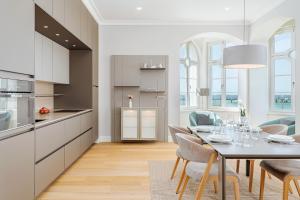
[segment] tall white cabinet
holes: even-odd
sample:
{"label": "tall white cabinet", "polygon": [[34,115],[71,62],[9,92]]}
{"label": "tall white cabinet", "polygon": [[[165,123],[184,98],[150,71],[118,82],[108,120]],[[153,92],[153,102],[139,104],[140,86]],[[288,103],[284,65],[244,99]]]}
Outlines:
{"label": "tall white cabinet", "polygon": [[158,108],[121,108],[121,139],[124,140],[156,140],[157,138],[157,127]]}

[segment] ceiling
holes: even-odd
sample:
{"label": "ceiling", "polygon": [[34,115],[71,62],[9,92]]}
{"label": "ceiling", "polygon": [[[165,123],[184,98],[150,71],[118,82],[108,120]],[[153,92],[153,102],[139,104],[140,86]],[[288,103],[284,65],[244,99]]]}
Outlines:
{"label": "ceiling", "polygon": [[[96,10],[97,14],[103,24],[224,24],[240,24],[243,19],[243,0],[90,0]],[[252,22],[254,21],[281,3],[286,0],[246,0],[246,15],[247,21]],[[141,7],[141,10],[137,10],[137,7]]]}

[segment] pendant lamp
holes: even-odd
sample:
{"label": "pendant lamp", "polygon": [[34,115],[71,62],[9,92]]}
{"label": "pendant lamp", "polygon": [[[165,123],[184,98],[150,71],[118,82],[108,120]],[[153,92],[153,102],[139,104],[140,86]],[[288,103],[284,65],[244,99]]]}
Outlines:
{"label": "pendant lamp", "polygon": [[246,0],[244,0],[244,24],[243,37],[244,43],[243,45],[239,45],[226,48],[224,48],[223,57],[223,62],[224,68],[243,69],[249,69],[265,67],[267,64],[267,47],[262,45],[246,44],[245,38],[246,26]]}

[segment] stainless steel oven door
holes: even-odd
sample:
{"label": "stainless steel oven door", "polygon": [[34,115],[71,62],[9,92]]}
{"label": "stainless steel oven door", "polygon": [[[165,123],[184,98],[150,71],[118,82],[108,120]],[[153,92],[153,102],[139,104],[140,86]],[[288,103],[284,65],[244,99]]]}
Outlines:
{"label": "stainless steel oven door", "polygon": [[34,100],[33,93],[6,93],[0,92],[0,135],[2,131],[6,131],[12,129],[14,129],[34,124]]}

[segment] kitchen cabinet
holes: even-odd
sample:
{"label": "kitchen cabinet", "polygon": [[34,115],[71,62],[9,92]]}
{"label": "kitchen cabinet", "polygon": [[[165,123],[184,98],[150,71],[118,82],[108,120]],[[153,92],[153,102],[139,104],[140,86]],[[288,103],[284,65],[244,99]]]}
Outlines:
{"label": "kitchen cabinet", "polygon": [[98,78],[99,74],[98,67],[98,52],[99,44],[98,35],[99,37],[98,30],[98,25],[91,15],[90,16],[89,25],[91,29],[91,43],[90,47],[92,48],[92,52],[93,72],[93,83],[94,85],[98,85]]}
{"label": "kitchen cabinet", "polygon": [[21,200],[19,199],[28,200],[34,200],[34,131],[30,132],[19,135],[0,141],[0,180],[0,199],[3,200]]}
{"label": "kitchen cabinet", "polygon": [[37,32],[35,32],[35,79],[41,81],[51,82],[63,84],[69,84],[69,50],[63,47],[44,36]]}
{"label": "kitchen cabinet", "polygon": [[89,113],[82,114],[80,117],[80,121],[81,133],[82,133],[88,130],[88,129],[92,128],[92,112],[87,112]]}
{"label": "kitchen cabinet", "polygon": [[65,25],[65,0],[53,0],[53,18],[62,25]]}
{"label": "kitchen cabinet", "polygon": [[69,143],[65,146],[65,169],[66,169],[72,165],[70,164],[73,164],[81,154],[81,141],[79,136],[78,138],[77,138]]}
{"label": "kitchen cabinet", "polygon": [[1,31],[0,44],[0,70],[15,72],[25,74],[34,75],[34,4],[32,0],[6,0],[1,2],[0,11],[1,15],[0,22]]}
{"label": "kitchen cabinet", "polygon": [[58,44],[54,42],[53,43],[53,78],[52,82],[63,84],[69,84],[69,50]]}
{"label": "kitchen cabinet", "polygon": [[156,108],[141,108],[140,111],[140,139],[145,140],[154,140],[156,139],[157,127],[157,119],[158,109]]}
{"label": "kitchen cabinet", "polygon": [[88,45],[88,19],[89,13],[85,6],[81,6],[80,19],[80,37],[81,41]]}
{"label": "kitchen cabinet", "polygon": [[65,0],[65,27],[78,38],[80,38],[81,27],[81,8],[83,5],[81,2],[81,0]]}
{"label": "kitchen cabinet", "polygon": [[85,152],[88,149],[92,142],[91,143],[92,137],[92,130],[90,130],[86,132],[80,136],[80,152],[81,154]]}
{"label": "kitchen cabinet", "polygon": [[53,15],[53,0],[34,0],[35,3],[46,12],[51,16]]}
{"label": "kitchen cabinet", "polygon": [[[64,147],[62,147],[48,157],[38,163],[35,167],[35,196],[37,196],[51,184],[64,170],[65,169],[64,164]],[[21,198],[19,199],[23,199],[25,198]]]}
{"label": "kitchen cabinet", "polygon": [[139,109],[131,108],[121,108],[121,134],[122,140],[138,140],[139,138],[139,130],[138,132],[139,126]]}
{"label": "kitchen cabinet", "polygon": [[92,142],[95,142],[98,138],[98,112],[99,114],[98,109],[98,87],[95,87],[94,85],[93,90],[93,108],[92,115],[93,125],[92,123],[93,129],[93,133]]}
{"label": "kitchen cabinet", "polygon": [[80,116],[78,116],[65,120],[65,132],[66,142],[68,142],[80,135],[82,133],[80,128],[81,118]]}
{"label": "kitchen cabinet", "polygon": [[35,151],[36,157],[36,161],[38,161],[50,154],[65,144],[65,126],[63,121],[48,126],[42,127],[36,130],[36,146]]}
{"label": "kitchen cabinet", "polygon": [[36,66],[36,68],[41,68],[37,70],[37,72],[41,72],[36,74],[36,80],[51,82],[53,78],[53,67],[52,69],[53,63],[53,53],[52,48],[53,50],[52,42],[53,41],[43,36],[42,37],[42,51],[41,56],[42,56],[41,60],[41,64],[40,66]]}

